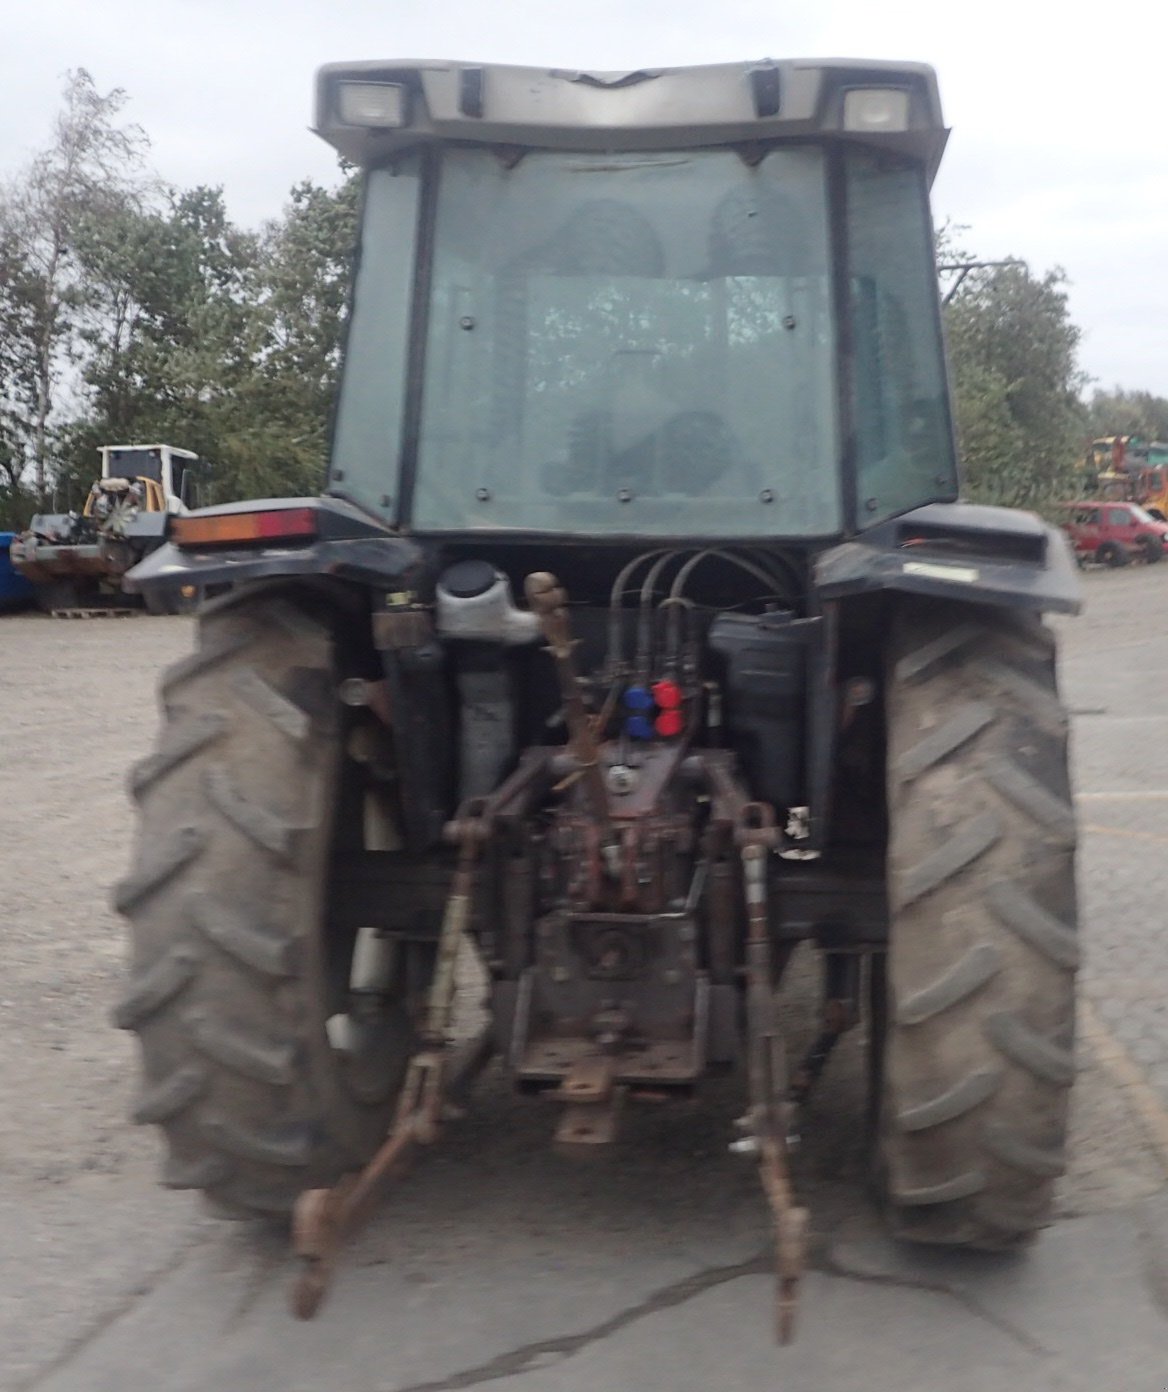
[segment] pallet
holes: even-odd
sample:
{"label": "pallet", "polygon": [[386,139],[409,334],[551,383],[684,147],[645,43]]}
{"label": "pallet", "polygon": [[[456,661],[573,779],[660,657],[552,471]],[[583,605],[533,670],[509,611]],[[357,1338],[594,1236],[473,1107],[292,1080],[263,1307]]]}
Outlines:
{"label": "pallet", "polygon": [[50,617],[65,619],[79,619],[109,617],[119,618],[133,616],[141,611],[127,607],[95,606],[91,607],[61,608],[49,611]]}

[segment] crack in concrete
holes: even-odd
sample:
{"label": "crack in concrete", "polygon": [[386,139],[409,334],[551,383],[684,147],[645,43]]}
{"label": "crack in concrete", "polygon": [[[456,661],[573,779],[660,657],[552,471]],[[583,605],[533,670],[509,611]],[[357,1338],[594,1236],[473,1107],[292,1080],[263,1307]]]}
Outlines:
{"label": "crack in concrete", "polygon": [[166,1262],[155,1269],[121,1299],[72,1340],[51,1359],[20,1382],[12,1385],[8,1392],[31,1392],[63,1369],[105,1332],[131,1313],[141,1301],[147,1298],[195,1252],[212,1239],[207,1233],[197,1233],[188,1241]]}
{"label": "crack in concrete", "polygon": [[[567,1360],[588,1347],[655,1313],[686,1303],[712,1289],[750,1275],[772,1275],[772,1255],[767,1251],[739,1263],[707,1269],[651,1294],[646,1299],[579,1333],[553,1336],[524,1345],[442,1379],[424,1381],[397,1388],[393,1392],[456,1392],[500,1379],[533,1373]],[[941,1281],[889,1273],[865,1273],[851,1270],[829,1255],[821,1254],[805,1268],[839,1279],[929,1292],[948,1297],[1038,1358],[1054,1359],[1057,1353],[1019,1326],[983,1306],[967,1292]]]}
{"label": "crack in concrete", "polygon": [[687,1302],[710,1290],[750,1275],[770,1274],[772,1257],[767,1251],[741,1262],[707,1269],[654,1292],[644,1300],[579,1333],[554,1336],[527,1344],[445,1378],[411,1384],[394,1392],[453,1392],[506,1377],[526,1374],[569,1359],[586,1348],[651,1315]]}
{"label": "crack in concrete", "polygon": [[830,1255],[825,1255],[816,1268],[831,1276],[864,1283],[920,1290],[949,1297],[976,1317],[983,1320],[1017,1343],[1028,1352],[1044,1358],[1055,1358],[1057,1353],[1018,1325],[984,1306],[965,1290],[943,1281],[894,1273],[864,1272],[852,1270]]}

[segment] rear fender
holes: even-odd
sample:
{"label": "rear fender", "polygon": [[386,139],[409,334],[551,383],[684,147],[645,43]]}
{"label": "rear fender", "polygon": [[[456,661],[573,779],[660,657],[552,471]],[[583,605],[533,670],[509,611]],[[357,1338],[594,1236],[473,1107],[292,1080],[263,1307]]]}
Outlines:
{"label": "rear fender", "polygon": [[209,508],[184,515],[188,518],[308,509],[314,514],[315,534],[310,540],[287,542],[274,540],[250,544],[180,547],[170,539],[127,573],[123,587],[133,593],[148,593],[155,588],[232,586],[245,582],[286,577],[328,576],[373,588],[400,587],[421,569],[422,551],[413,541],[396,534],[341,499],[321,497],[250,501]]}
{"label": "rear fender", "polygon": [[904,592],[1026,610],[1078,613],[1082,606],[1080,585],[1070,547],[1063,533],[1029,512],[966,503],[938,503],[919,508],[871,529],[861,537],[827,549],[814,559],[814,583],[821,600],[836,600],[877,592]]}

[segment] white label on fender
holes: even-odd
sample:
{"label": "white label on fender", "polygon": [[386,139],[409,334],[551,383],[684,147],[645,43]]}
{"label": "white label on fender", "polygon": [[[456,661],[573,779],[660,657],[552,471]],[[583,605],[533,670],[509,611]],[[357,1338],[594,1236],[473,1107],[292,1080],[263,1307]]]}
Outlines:
{"label": "white label on fender", "polygon": [[903,565],[903,574],[974,584],[979,578],[980,572],[974,568],[963,567],[914,561],[906,561]]}

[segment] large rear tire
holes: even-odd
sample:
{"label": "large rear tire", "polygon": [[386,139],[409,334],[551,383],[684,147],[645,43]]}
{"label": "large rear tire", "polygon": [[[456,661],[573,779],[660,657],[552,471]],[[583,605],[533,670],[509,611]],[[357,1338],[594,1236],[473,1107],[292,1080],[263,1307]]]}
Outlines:
{"label": "large rear tire", "polygon": [[1074,976],[1078,961],[1074,868],[1075,830],[1067,767],[1067,719],[1056,690],[1053,640],[1037,619],[959,605],[921,603],[904,606],[894,624],[887,678],[890,937],[887,1033],[879,1141],[886,1198],[898,1237],[994,1249],[1021,1243],[1050,1220],[1054,1180],[1064,1169],[1069,1092],[1073,1077]]}
{"label": "large rear tire", "polygon": [[168,670],[160,687],[165,719],[156,751],[134,769],[130,785],[141,811],[134,866],[115,894],[116,906],[131,920],[132,975],[115,1020],[139,1035],[145,1076],[133,1117],[162,1127],[168,1144],[164,1183],[204,1190],[221,1208],[271,1213],[288,1211],[301,1189],[330,1182],[367,1159],[386,1132],[412,1044],[408,1005],[388,988],[354,1016],[345,1053],[331,1047],[326,1021],[348,1007],[353,940],[329,931],[333,838],[343,753],[332,639],[327,617],[288,596],[261,592],[232,592],[203,614],[197,651]]}

